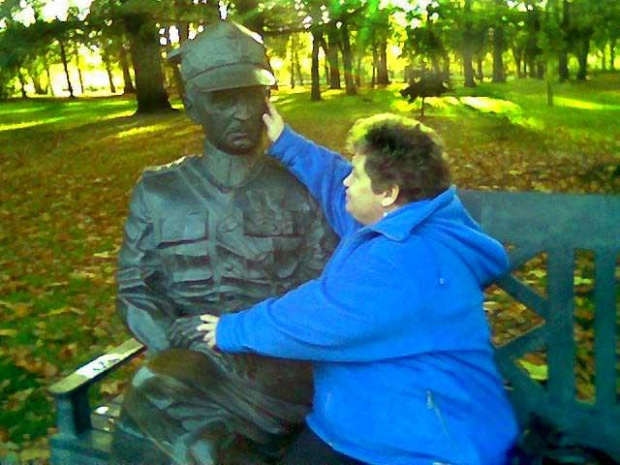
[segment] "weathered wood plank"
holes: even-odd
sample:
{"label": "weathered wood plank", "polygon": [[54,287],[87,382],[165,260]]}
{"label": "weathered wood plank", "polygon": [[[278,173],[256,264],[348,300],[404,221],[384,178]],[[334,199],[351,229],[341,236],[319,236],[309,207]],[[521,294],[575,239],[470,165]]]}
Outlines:
{"label": "weathered wood plank", "polygon": [[616,382],[618,375],[616,365],[618,357],[617,350],[617,319],[615,278],[616,262],[618,249],[611,249],[597,249],[595,256],[595,318],[594,322],[595,344],[595,368],[596,404],[604,409],[617,405]]}
{"label": "weathered wood plank", "polygon": [[548,252],[548,291],[550,306],[547,322],[548,328],[548,360],[549,380],[548,384],[551,397],[560,404],[568,405],[575,402],[576,390],[575,370],[576,356],[576,349],[574,335],[575,322],[574,315],[574,255],[572,249],[563,247],[555,247]]}

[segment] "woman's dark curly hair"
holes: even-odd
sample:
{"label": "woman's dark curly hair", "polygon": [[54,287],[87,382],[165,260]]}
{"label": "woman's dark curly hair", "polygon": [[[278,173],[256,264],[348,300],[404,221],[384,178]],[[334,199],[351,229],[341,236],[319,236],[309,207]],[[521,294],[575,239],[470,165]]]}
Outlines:
{"label": "woman's dark curly hair", "polygon": [[433,198],[446,190],[451,184],[450,169],[444,157],[442,144],[433,130],[412,119],[392,114],[380,114],[356,122],[349,133],[348,148],[354,153],[366,156],[365,169],[371,180],[373,192],[378,193],[384,191],[395,185],[399,185],[400,193],[397,202],[402,204],[418,200]]}

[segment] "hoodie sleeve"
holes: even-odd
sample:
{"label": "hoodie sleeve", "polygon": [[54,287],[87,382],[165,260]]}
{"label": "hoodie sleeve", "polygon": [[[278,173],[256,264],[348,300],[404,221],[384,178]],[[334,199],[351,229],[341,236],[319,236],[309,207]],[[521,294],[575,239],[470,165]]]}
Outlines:
{"label": "hoodie sleeve", "polygon": [[408,355],[428,349],[432,341],[426,337],[429,319],[423,317],[425,305],[420,296],[419,287],[407,285],[416,277],[410,276],[396,263],[378,254],[369,253],[363,266],[351,264],[343,267],[342,271],[327,278],[323,277],[309,282],[277,299],[267,299],[244,312],[223,316],[217,328],[217,344],[223,351],[236,352],[255,352],[276,357],[318,361],[371,361]]}
{"label": "hoodie sleeve", "polygon": [[359,223],[345,210],[345,189],[342,183],[352,169],[351,164],[342,156],[308,140],[293,131],[288,125],[276,142],[270,148],[269,153],[285,165],[308,189],[321,206],[329,223],[340,237],[359,227]]}

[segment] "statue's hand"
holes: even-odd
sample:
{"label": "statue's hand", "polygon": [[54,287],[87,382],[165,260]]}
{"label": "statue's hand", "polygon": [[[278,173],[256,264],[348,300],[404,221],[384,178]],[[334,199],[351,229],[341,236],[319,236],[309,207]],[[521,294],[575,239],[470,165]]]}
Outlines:
{"label": "statue's hand", "polygon": [[171,347],[176,348],[188,348],[197,342],[202,342],[204,345],[204,334],[195,328],[202,323],[199,314],[198,316],[184,317],[178,318],[167,331],[167,337]]}

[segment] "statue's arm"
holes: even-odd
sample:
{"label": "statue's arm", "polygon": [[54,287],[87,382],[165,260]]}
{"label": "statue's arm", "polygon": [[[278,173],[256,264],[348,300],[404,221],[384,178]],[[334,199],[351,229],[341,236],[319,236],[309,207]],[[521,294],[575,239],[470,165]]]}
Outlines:
{"label": "statue's arm", "polygon": [[161,276],[161,265],[155,251],[154,227],[143,183],[139,182],[135,188],[130,204],[130,211],[125,224],[124,240],[119,254],[117,280],[117,307],[121,317],[133,335],[150,348],[159,351],[169,347],[167,332],[174,320],[174,306],[165,296]]}
{"label": "statue's arm", "polygon": [[342,183],[352,170],[351,164],[342,156],[308,140],[293,131],[290,127],[286,126],[279,138],[270,148],[269,153],[284,164],[309,190],[313,196],[320,204],[325,216],[336,233],[342,237],[353,229],[359,228],[359,224],[345,210],[345,189]]}

